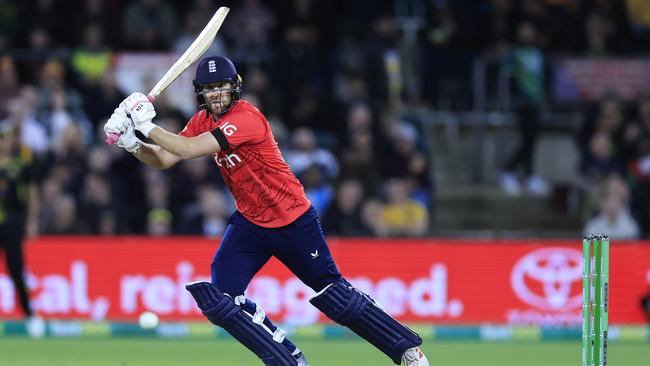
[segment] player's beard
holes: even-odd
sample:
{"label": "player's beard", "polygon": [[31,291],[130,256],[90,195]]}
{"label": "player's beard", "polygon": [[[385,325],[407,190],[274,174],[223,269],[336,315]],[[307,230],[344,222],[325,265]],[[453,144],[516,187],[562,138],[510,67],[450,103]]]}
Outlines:
{"label": "player's beard", "polygon": [[208,107],[213,114],[218,115],[222,113],[226,109],[229,102],[227,102],[216,100],[211,100],[213,101],[208,101]]}

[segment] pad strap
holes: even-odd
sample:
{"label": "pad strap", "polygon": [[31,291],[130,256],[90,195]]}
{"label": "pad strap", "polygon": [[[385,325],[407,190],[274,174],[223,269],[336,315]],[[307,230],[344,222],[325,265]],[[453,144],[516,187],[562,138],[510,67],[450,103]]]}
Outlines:
{"label": "pad strap", "polygon": [[223,293],[215,286],[207,282],[194,282],[186,285],[186,289],[192,294],[203,314],[214,324],[221,327],[260,358],[268,366],[297,366],[297,361],[282,343],[284,335],[269,330],[262,322],[264,318],[263,310],[260,314],[249,314],[240,308],[231,297]]}

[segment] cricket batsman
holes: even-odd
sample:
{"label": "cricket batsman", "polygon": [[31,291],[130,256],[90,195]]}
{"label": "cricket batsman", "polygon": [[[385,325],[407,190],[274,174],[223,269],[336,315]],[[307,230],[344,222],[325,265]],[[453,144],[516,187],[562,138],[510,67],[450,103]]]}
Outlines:
{"label": "cricket batsman", "polygon": [[[428,366],[428,360],[419,348],[423,341],[417,334],[391,317],[369,296],[356,289],[342,277],[328,249],[317,213],[305,195],[303,187],[283,159],[267,119],[257,108],[241,98],[242,80],[232,62],[225,56],[209,56],[199,62],[193,83],[200,110],[192,116],[182,131],[177,134],[166,131],[152,121],[156,114],[154,107],[144,94],[135,92],[122,101],[104,127],[106,134],[122,134],[117,143],[145,164],[157,169],[167,169],[182,160],[211,155],[236,202],[236,210],[232,215],[211,265],[211,282],[198,282],[187,284],[187,288],[208,320],[224,329],[269,366],[308,365],[307,357],[286,337],[286,332],[272,323],[261,307],[245,297],[244,292],[253,277],[272,256],[276,257],[302,281],[317,293],[308,300],[332,320],[349,328],[386,354],[394,363],[412,366]],[[136,129],[158,145],[143,143],[133,134]]]}

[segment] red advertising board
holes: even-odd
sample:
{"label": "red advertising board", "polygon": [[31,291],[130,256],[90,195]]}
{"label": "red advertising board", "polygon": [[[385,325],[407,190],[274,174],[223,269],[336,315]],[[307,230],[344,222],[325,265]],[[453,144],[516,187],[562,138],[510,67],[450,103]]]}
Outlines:
{"label": "red advertising board", "polygon": [[[403,321],[446,323],[495,323],[557,325],[578,325],[581,320],[581,240],[569,241],[394,240],[331,240],[329,241],[335,261],[347,279],[380,302],[389,313]],[[144,310],[154,311],[167,320],[202,319],[193,300],[184,288],[186,282],[209,278],[210,261],[219,243],[202,238],[86,237],[45,237],[26,245],[28,277],[34,306],[46,318],[68,318],[121,320],[134,319]],[[647,320],[640,307],[640,298],[650,290],[650,242],[619,243],[612,242],[610,271],[611,281],[610,322],[620,324],[644,324]],[[272,318],[283,323],[310,324],[327,320],[307,300],[313,292],[292,275],[281,263],[273,259],[257,274],[245,294],[261,305]],[[3,263],[0,267],[0,318],[14,318],[20,316],[18,302]]]}

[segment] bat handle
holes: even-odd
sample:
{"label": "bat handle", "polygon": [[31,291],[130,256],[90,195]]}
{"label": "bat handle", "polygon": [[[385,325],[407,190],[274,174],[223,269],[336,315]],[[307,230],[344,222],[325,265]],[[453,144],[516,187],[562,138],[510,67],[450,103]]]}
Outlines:
{"label": "bat handle", "polygon": [[[119,138],[120,138],[121,134],[113,133],[111,133],[106,140],[106,142],[109,146],[115,144]],[[153,103],[156,98],[152,95],[151,94],[147,95],[148,100]]]}
{"label": "bat handle", "polygon": [[121,135],[116,133],[111,133],[106,140],[106,142],[109,146],[112,145],[117,142]]}

